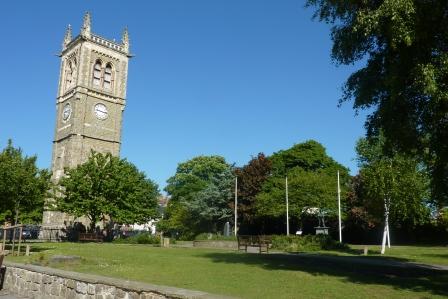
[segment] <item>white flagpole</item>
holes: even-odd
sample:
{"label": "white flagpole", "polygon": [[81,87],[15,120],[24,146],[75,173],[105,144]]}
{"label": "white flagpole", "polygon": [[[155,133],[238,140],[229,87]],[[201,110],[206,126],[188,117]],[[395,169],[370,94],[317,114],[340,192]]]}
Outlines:
{"label": "white flagpole", "polygon": [[342,237],[341,220],[341,211],[340,194],[341,190],[340,189],[340,182],[339,169],[337,172],[337,177],[338,187],[337,192],[338,190],[338,208],[339,226],[339,242],[342,242]]}
{"label": "white flagpole", "polygon": [[236,237],[237,235],[237,229],[238,231],[237,222],[237,203],[238,205],[237,192],[238,180],[236,176],[235,178],[235,195],[234,212],[234,233]]}
{"label": "white flagpole", "polygon": [[285,180],[286,186],[286,226],[286,233],[288,237],[289,235],[289,210],[288,193],[288,181],[287,176]]}

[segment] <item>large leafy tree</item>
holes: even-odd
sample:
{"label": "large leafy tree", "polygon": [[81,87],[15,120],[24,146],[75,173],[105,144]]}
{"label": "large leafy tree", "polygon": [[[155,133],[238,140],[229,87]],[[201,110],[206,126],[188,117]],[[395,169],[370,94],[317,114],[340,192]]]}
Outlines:
{"label": "large leafy tree", "polygon": [[253,157],[245,166],[235,169],[235,174],[238,178],[238,214],[242,217],[243,226],[249,225],[253,225],[255,220],[255,203],[257,194],[262,190],[263,183],[267,180],[271,173],[272,167],[272,163],[263,153],[259,153],[257,157]]}
{"label": "large leafy tree", "polygon": [[7,146],[0,153],[0,223],[7,221],[14,224],[17,221],[21,223],[35,223],[41,221],[44,203],[45,198],[50,187],[50,174],[48,170],[41,170],[36,165],[36,156],[29,157],[24,156],[21,149],[13,147],[12,141],[9,140]]}
{"label": "large leafy tree", "polygon": [[[367,210],[372,214],[383,220],[384,226],[382,248],[381,253],[385,252],[386,239],[390,247],[390,225],[396,225],[400,224],[410,227],[426,222],[429,218],[429,209],[427,204],[428,198],[428,186],[426,173],[419,163],[412,157],[399,153],[390,152],[385,156],[383,152],[385,139],[381,133],[377,138],[361,139],[357,145],[358,159],[360,166],[360,176],[362,180],[363,201]],[[384,214],[384,218],[377,215]]]}
{"label": "large leafy tree", "polygon": [[335,213],[337,208],[337,171],[340,170],[342,192],[344,196],[349,178],[348,169],[338,163],[326,154],[325,148],[318,142],[311,140],[306,142],[295,145],[289,149],[280,151],[274,154],[269,158],[272,163],[273,172],[263,185],[262,190],[256,197],[257,214],[261,217],[282,217],[286,214],[285,205],[285,187],[286,182],[285,178],[288,177],[290,218],[297,219],[302,217],[304,211],[310,208],[317,208],[331,213]]}
{"label": "large leafy tree", "polygon": [[368,239],[369,235],[366,233],[380,226],[383,221],[383,214],[374,213],[369,207],[371,206],[369,198],[366,196],[363,179],[360,174],[359,174],[351,178],[349,189],[346,198],[346,210],[347,216],[344,225],[345,234],[344,239],[347,240],[347,234],[348,236],[349,242],[352,241],[365,243]]}
{"label": "large leafy tree", "polygon": [[201,232],[215,232],[222,227],[225,222],[231,219],[232,212],[229,205],[232,195],[233,175],[232,166],[227,163],[223,157],[217,156],[200,156],[179,164],[175,175],[167,180],[168,184],[165,189],[170,196],[170,200],[163,220],[159,226],[166,231],[174,231],[179,232],[187,236],[191,236]]}
{"label": "large leafy tree", "polygon": [[381,133],[378,137],[369,139],[360,139],[357,144],[357,151],[360,170],[358,192],[358,197],[362,198],[362,203],[368,213],[377,219],[381,219],[385,212],[385,204],[388,205],[390,222],[396,225],[411,227],[425,223],[429,220],[430,205],[428,176],[423,166],[411,156],[407,156],[400,153],[394,153],[386,156],[382,152],[385,140]]}
{"label": "large leafy tree", "polygon": [[355,109],[368,109],[372,111],[366,122],[369,136],[374,136],[383,131],[388,141],[388,148],[394,147],[403,152],[417,153],[431,170],[433,198],[441,205],[448,202],[448,125],[448,30],[448,6],[446,0],[393,0],[371,1],[335,0],[308,0],[307,5],[317,7],[315,16],[320,20],[333,24],[332,31],[333,46],[332,57],[337,64],[351,64],[364,58],[366,62],[365,66],[352,74],[345,83],[342,101],[353,100]]}
{"label": "large leafy tree", "polygon": [[88,161],[74,168],[65,170],[65,176],[60,181],[60,191],[62,195],[58,198],[57,205],[60,210],[78,216],[87,216],[90,221],[90,230],[94,229],[97,222],[109,218],[114,222],[126,224],[144,223],[156,216],[157,200],[159,194],[157,185],[150,180],[131,163],[126,160],[113,156],[109,153],[105,154],[97,153],[92,151]]}

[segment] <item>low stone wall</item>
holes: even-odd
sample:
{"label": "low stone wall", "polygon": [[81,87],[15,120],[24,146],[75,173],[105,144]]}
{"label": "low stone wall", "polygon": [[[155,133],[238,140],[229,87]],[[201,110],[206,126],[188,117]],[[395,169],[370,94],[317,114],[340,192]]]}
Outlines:
{"label": "low stone wall", "polygon": [[174,298],[230,298],[225,296],[214,295],[203,292],[149,284],[88,274],[67,271],[45,267],[5,262],[6,270],[3,286],[3,289],[15,294],[26,297],[38,299],[85,299],[89,298],[102,299],[111,299],[115,298],[120,299],[151,299]]}
{"label": "low stone wall", "polygon": [[193,241],[193,247],[208,248],[223,248],[227,249],[228,248],[233,249],[237,249],[238,245],[239,244],[235,241],[214,240],[197,240]]}

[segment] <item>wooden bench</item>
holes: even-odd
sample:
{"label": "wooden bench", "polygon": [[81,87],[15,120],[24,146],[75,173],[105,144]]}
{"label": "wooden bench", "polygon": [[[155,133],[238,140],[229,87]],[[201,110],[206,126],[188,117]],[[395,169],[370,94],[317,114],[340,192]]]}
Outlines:
{"label": "wooden bench", "polygon": [[265,252],[268,253],[269,251],[269,247],[272,242],[272,240],[271,236],[261,235],[239,235],[241,236],[237,236],[238,244],[238,250],[242,250],[243,247],[246,253],[247,251],[247,247],[258,247],[259,249],[259,253]]}
{"label": "wooden bench", "polygon": [[103,235],[94,233],[79,233],[79,238],[77,239],[81,242],[103,242]]}

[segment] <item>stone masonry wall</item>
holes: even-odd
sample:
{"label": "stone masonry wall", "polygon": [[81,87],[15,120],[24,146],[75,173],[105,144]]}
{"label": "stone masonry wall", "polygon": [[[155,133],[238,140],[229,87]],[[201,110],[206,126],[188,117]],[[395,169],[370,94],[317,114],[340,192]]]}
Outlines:
{"label": "stone masonry wall", "polygon": [[193,247],[208,248],[229,248],[236,249],[238,248],[238,244],[236,241],[218,240],[197,240],[193,241]]}
{"label": "stone masonry wall", "polygon": [[222,296],[218,296],[199,291],[195,291],[149,284],[143,283],[74,272],[32,265],[28,265],[12,263],[6,263],[6,270],[3,288],[14,294],[35,299],[88,299],[92,298],[97,299],[151,299],[174,298],[226,298]]}

